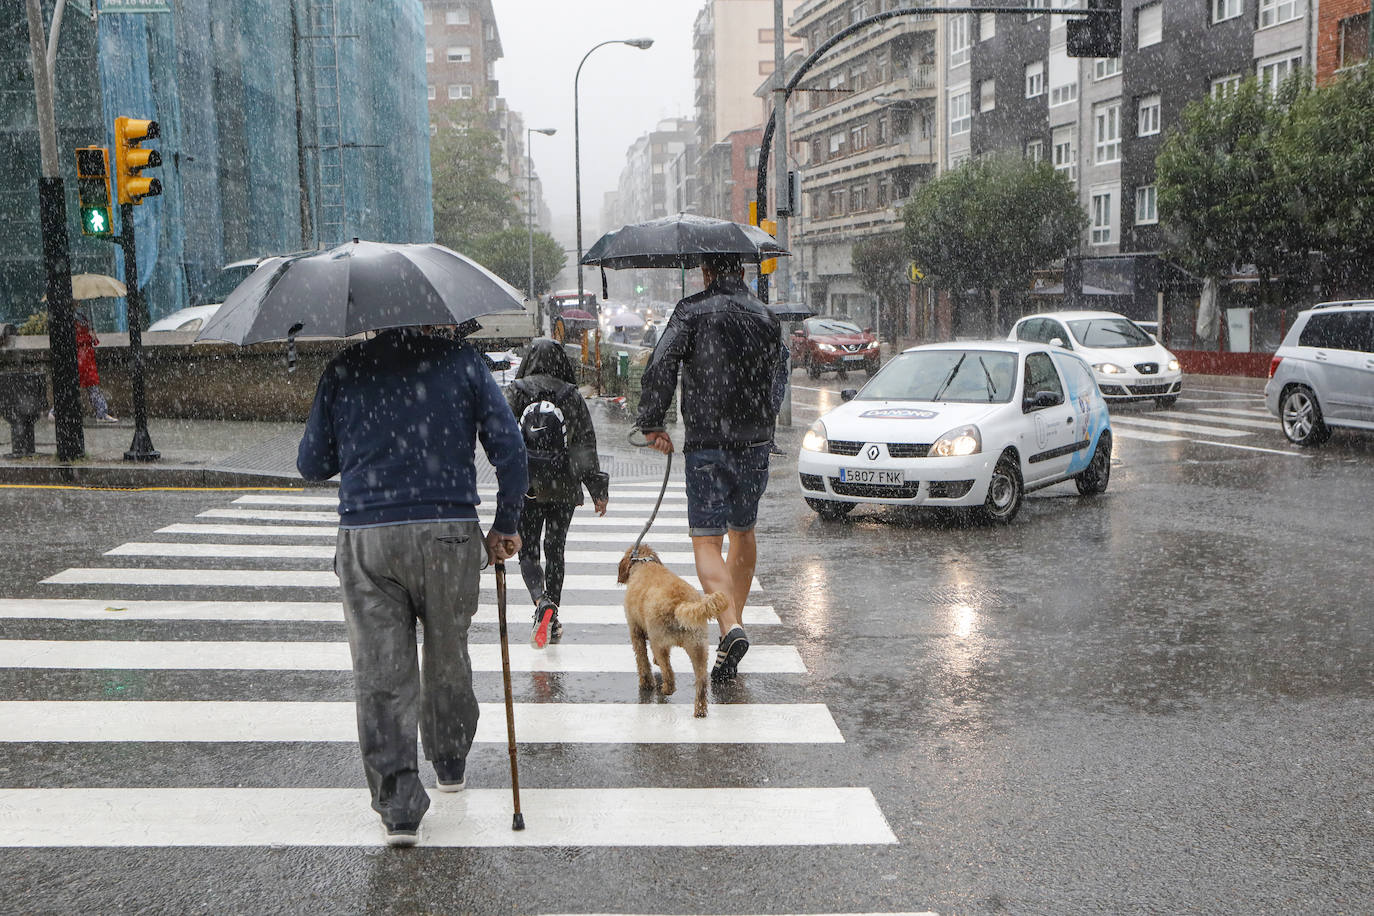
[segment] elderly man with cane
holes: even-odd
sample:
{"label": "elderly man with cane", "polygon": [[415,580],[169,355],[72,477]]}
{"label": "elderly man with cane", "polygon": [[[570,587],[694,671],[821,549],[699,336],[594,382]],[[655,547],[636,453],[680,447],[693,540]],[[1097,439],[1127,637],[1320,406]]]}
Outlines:
{"label": "elderly man with cane", "polygon": [[[322,375],[298,456],[298,468],[305,479],[321,481],[339,473],[340,527],[334,564],[340,579],[355,677],[359,742],[374,809],[381,815],[388,845],[414,845],[430,801],[419,777],[416,747],[417,724],[440,791],[455,792],[465,787],[465,762],[476,732],[478,713],[467,646],[468,627],[476,610],[483,558],[501,562],[519,554],[518,520],[527,485],[526,456],[521,432],[503,395],[477,351],[465,343],[410,328],[390,329],[337,355]],[[494,520],[485,538],[478,523],[475,447],[478,439],[497,473],[498,491]],[[417,660],[416,621],[424,628],[423,668]]]}

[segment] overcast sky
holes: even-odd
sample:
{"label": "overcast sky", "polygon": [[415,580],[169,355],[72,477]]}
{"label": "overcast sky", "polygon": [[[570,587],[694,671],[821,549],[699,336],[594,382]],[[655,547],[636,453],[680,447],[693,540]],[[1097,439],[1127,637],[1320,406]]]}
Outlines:
{"label": "overcast sky", "polygon": [[606,39],[654,38],[654,45],[646,51],[615,44],[598,49],[582,68],[579,95],[584,248],[594,242],[604,193],[616,187],[628,146],[663,118],[693,116],[692,26],[703,0],[492,0],[505,57],[496,64],[501,93],[511,108],[525,115],[527,128],[557,128],[554,137],[535,135],[530,139],[535,168],[545,184],[545,194],[556,224],[571,226],[574,209],[573,81],[578,64],[590,48]]}

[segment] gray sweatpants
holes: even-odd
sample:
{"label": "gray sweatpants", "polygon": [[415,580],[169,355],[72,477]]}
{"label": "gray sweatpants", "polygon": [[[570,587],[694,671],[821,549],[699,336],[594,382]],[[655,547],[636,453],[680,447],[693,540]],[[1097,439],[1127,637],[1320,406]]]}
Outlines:
{"label": "gray sweatpants", "polygon": [[[417,719],[426,757],[431,760],[466,759],[475,734],[479,712],[473,688],[466,635],[478,601],[480,568],[485,554],[478,522],[427,522],[338,531],[335,567],[340,579],[354,672],[359,742],[374,808],[388,825],[418,823],[430,804],[419,779],[416,746]],[[417,662],[416,621],[424,628],[423,670]]]}

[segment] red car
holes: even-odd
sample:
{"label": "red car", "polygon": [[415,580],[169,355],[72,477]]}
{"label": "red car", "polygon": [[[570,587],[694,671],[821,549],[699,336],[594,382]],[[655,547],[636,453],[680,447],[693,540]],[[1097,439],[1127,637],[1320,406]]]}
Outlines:
{"label": "red car", "polygon": [[806,319],[801,328],[794,331],[791,340],[792,365],[804,365],[810,377],[818,379],[823,371],[836,370],[841,378],[846,376],[848,370],[862,368],[870,376],[878,370],[880,361],[878,342],[870,329],[861,329],[858,325],[843,319],[823,317]]}

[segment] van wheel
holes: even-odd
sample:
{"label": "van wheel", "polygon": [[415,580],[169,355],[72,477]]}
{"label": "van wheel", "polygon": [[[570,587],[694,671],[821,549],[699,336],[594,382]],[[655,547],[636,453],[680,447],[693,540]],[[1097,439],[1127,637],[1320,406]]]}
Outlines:
{"label": "van wheel", "polygon": [[1110,479],[1112,439],[1109,432],[1105,431],[1100,434],[1097,446],[1087,468],[1076,477],[1075,484],[1080,495],[1087,496],[1098,495],[1106,491]]}
{"label": "van wheel", "polygon": [[1003,524],[1009,524],[1018,513],[1024,498],[1024,489],[1023,480],[1017,461],[1011,453],[1004,453],[996,464],[989,486],[985,503],[979,508],[978,513],[983,520]]}
{"label": "van wheel", "polygon": [[1295,386],[1288,389],[1283,393],[1280,404],[1280,417],[1284,434],[1293,443],[1303,447],[1320,445],[1330,437],[1330,428],[1324,423],[1319,405],[1315,396],[1311,390],[1303,386]]}
{"label": "van wheel", "polygon": [[856,504],[852,503],[806,497],[804,502],[824,520],[839,520],[851,512]]}

